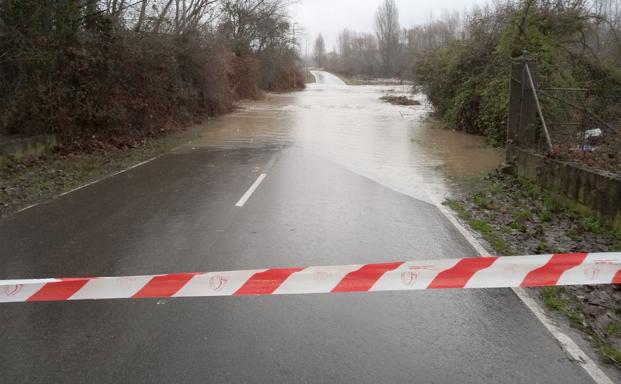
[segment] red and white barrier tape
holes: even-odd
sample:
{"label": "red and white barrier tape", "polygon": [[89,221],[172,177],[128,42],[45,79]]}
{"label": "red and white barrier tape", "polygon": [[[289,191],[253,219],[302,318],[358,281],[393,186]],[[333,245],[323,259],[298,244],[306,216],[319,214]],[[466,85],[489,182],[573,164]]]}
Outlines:
{"label": "red and white barrier tape", "polygon": [[621,253],[579,253],[551,255],[450,259],[358,265],[267,269],[243,271],[199,273],[183,273],[143,276],[9,280],[0,280],[0,302],[51,301],[104,299],[121,299],[292,294],[440,289],[529,287],[543,286],[621,284]]}

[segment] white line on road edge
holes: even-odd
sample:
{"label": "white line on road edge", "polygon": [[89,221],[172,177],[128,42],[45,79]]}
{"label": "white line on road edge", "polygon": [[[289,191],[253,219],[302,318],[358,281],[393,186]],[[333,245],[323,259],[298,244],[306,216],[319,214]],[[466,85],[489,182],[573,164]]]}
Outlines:
{"label": "white line on road edge", "polygon": [[99,182],[126,172],[130,170],[134,169],[151,162],[160,156],[156,156],[136,164],[130,166],[124,169],[115,172],[105,176],[73,189],[60,194],[55,198],[64,196],[90,186]]}
{"label": "white line on road edge", "polygon": [[[545,312],[539,304],[529,296],[525,290],[521,288],[511,288],[516,295],[554,337],[559,343],[562,349],[586,371],[597,384],[615,384],[598,365],[565,333],[547,316]],[[484,257],[490,257],[491,255],[485,248],[457,219],[446,207],[441,204],[435,204],[440,211],[457,229],[477,252]]]}
{"label": "white line on road edge", "polygon": [[237,207],[243,207],[248,200],[255,191],[266,177],[268,175],[266,174],[261,174],[246,192],[235,205]]}
{"label": "white line on road edge", "polygon": [[163,154],[151,158],[110,174],[105,175],[100,178],[87,183],[70,190],[58,194],[44,201],[32,204],[22,208],[6,216],[9,216],[20,213],[51,201],[62,197],[95,184],[113,177],[126,172],[147,164],[157,159],[163,155]]}

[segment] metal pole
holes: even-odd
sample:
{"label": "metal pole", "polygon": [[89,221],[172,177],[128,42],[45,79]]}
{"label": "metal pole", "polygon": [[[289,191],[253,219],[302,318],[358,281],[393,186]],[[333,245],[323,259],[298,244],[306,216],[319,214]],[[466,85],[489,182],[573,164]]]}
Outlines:
{"label": "metal pole", "polygon": [[525,63],[525,67],[528,77],[533,94],[536,104],[538,112],[544,131],[548,146],[551,151],[552,148],[552,144],[550,136],[547,127],[542,111],[535,86],[528,64],[529,63]]}

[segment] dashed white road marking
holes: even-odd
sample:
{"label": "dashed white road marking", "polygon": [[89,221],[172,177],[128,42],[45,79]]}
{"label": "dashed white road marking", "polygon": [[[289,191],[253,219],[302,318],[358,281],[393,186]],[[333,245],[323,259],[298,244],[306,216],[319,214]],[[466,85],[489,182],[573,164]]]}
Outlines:
{"label": "dashed white road marking", "polygon": [[261,174],[250,187],[246,192],[235,205],[237,207],[243,207],[255,191],[263,181],[266,178],[267,174]]}

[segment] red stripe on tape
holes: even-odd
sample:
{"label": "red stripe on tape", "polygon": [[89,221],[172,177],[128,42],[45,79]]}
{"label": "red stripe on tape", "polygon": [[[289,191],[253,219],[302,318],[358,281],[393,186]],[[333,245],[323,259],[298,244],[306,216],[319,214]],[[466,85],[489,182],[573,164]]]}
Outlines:
{"label": "red stripe on tape", "polygon": [[261,272],[256,273],[241,287],[233,294],[238,296],[243,295],[263,295],[272,294],[278,287],[284,283],[289,276],[294,273],[302,270],[305,268],[283,268],[279,269],[271,269]]}
{"label": "red stripe on tape", "polygon": [[396,262],[394,263],[372,264],[362,266],[362,267],[357,270],[349,273],[342,279],[332,291],[333,292],[357,292],[368,291],[382,276],[385,272],[392,271],[400,266],[405,262]]}
{"label": "red stripe on tape", "polygon": [[442,272],[437,275],[427,288],[430,289],[439,289],[464,288],[465,286],[474,274],[481,270],[490,267],[497,259],[497,257],[487,257],[489,258],[466,259],[461,260],[453,267]]}
{"label": "red stripe on tape", "polygon": [[521,287],[530,287],[541,286],[556,285],[559,279],[564,272],[581,264],[587,256],[587,253],[575,253],[573,254],[554,254],[545,265],[530,272],[527,275],[521,284]]}
{"label": "red stripe on tape", "polygon": [[161,275],[153,277],[145,286],[132,296],[132,298],[153,298],[170,297],[179,291],[190,279],[196,275],[195,273],[180,273],[178,274],[173,274]]}
{"label": "red stripe on tape", "polygon": [[47,283],[26,300],[29,301],[63,301],[68,299],[86,284],[90,280],[85,278],[73,279],[61,279],[63,281]]}
{"label": "red stripe on tape", "polygon": [[[437,289],[442,288],[540,286],[573,285],[594,284],[621,284],[621,252],[588,254],[582,253],[513,257],[473,258],[447,260],[442,264],[453,267],[440,267],[432,260],[414,262],[406,264],[402,262],[360,265],[302,268],[283,268],[258,271],[233,271],[217,273],[206,287],[203,280],[192,292],[184,292],[183,288],[196,276],[205,273],[188,273],[142,276],[129,276],[81,278],[0,280],[0,302],[85,300],[107,298],[149,298],[245,295],[269,295],[275,293],[291,294],[300,293],[326,293],[326,284],[332,287],[331,292],[363,292],[373,290]],[[415,278],[419,278],[418,272],[413,272],[411,280],[404,280],[403,268],[407,265],[409,270],[420,269],[425,281],[432,279],[431,283],[411,285]],[[380,279],[385,285],[375,287]],[[221,290],[230,281],[229,288]],[[287,292],[278,291],[287,286]],[[583,270],[587,274],[588,280],[584,278]]]}
{"label": "red stripe on tape", "polygon": [[616,274],[613,279],[612,282],[612,284],[621,285],[621,268]]}

